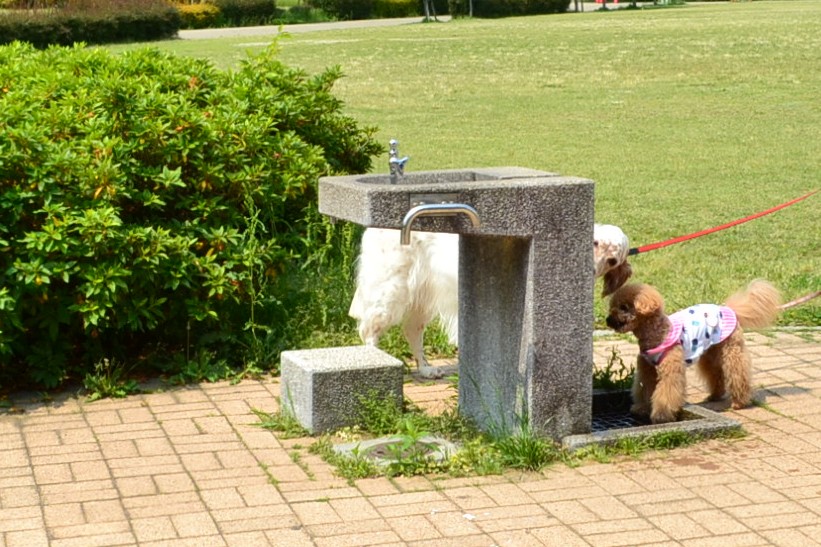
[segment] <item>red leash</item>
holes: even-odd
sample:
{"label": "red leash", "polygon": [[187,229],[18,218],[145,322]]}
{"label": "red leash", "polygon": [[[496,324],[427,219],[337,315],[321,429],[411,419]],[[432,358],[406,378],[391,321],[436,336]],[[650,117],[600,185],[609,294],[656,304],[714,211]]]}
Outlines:
{"label": "red leash", "polygon": [[705,235],[732,227],[766,215],[774,212],[799,202],[811,196],[820,190],[815,190],[810,193],[764,211],[718,226],[668,240],[630,249],[627,255],[634,255],[658,249]]}
{"label": "red leash", "polygon": [[821,295],[821,291],[817,291],[815,292],[796,299],[790,302],[781,305],[780,308],[784,310],[800,305],[809,301]]}

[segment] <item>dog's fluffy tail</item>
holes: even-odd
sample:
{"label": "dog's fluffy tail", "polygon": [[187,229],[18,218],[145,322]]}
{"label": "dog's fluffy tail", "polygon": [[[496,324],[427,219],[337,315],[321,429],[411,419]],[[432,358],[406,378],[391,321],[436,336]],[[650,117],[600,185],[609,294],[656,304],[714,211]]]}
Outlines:
{"label": "dog's fluffy tail", "polygon": [[744,289],[727,298],[726,305],[735,311],[740,325],[746,329],[756,329],[765,328],[773,324],[777,318],[780,311],[781,296],[778,290],[769,282],[762,280],[754,280]]}

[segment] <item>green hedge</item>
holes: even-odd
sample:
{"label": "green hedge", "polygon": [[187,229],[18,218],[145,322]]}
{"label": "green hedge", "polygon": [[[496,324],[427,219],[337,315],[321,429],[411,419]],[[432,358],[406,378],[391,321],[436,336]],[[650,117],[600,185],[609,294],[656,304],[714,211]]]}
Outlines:
{"label": "green hedge", "polygon": [[419,0],[374,0],[373,13],[372,18],[395,18],[412,17],[418,15]]}
{"label": "green hedge", "polygon": [[281,14],[277,9],[275,0],[209,0],[209,2],[215,5],[220,11],[220,26],[224,26],[228,27],[235,26],[248,26],[272,24]]}
{"label": "green hedge", "polygon": [[16,41],[25,41],[42,48],[51,45],[70,45],[76,42],[96,44],[167,39],[175,36],[182,23],[177,9],[162,0],[139,0],[132,3],[115,3],[99,5],[86,1],[76,1],[63,8],[37,10],[33,12],[26,10],[11,10],[0,13],[0,44],[7,44]]}
{"label": "green hedge", "polygon": [[182,28],[191,29],[214,28],[220,25],[220,9],[212,4],[202,3],[200,4],[183,4],[178,6],[178,10],[180,14]]}
{"label": "green hedge", "polygon": [[334,68],[312,78],[277,61],[273,45],[234,71],[219,71],[206,61],[143,49],[116,56],[102,49],[55,47],[38,51],[28,44],[0,45],[0,384],[26,380],[52,388],[69,376],[80,377],[102,358],[128,363],[208,348],[241,363],[254,337],[262,303],[292,299],[291,293],[276,293],[293,270],[308,261],[329,235],[315,208],[319,175],[366,172],[383,148],[372,139],[374,128],[361,128],[341,111],[342,105],[330,92],[340,73]]}
{"label": "green hedge", "polygon": [[[473,13],[474,17],[490,18],[559,13],[563,13],[568,10],[571,0],[473,0]],[[469,0],[449,0],[449,8],[451,15],[458,17],[468,15],[469,9]]]}

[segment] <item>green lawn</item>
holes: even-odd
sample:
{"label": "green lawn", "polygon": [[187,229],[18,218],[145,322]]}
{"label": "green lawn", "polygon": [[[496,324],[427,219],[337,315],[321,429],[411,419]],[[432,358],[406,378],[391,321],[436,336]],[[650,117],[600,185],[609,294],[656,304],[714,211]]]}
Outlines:
{"label": "green lawn", "polygon": [[[419,170],[514,165],[586,177],[596,180],[596,220],[620,225],[638,246],[720,224],[777,205],[821,186],[821,1],[794,0],[695,5],[680,8],[595,12],[497,20],[466,20],[398,27],[297,34],[280,41],[282,61],[313,73],[337,63],[347,76],[337,85],[337,95],[346,102],[346,110],[363,124],[378,126],[380,140],[399,139],[401,153],[410,155],[409,170]],[[672,309],[702,301],[718,301],[756,276],[770,279],[791,299],[821,288],[821,194],[780,212],[716,234],[633,258],[636,279],[658,285]],[[263,48],[264,38],[161,42],[155,46],[208,58],[221,67],[231,67],[247,53]],[[821,299],[786,313],[781,324],[821,325]],[[377,160],[376,171],[387,171],[387,157]],[[602,318],[602,302],[597,303],[597,320]]]}

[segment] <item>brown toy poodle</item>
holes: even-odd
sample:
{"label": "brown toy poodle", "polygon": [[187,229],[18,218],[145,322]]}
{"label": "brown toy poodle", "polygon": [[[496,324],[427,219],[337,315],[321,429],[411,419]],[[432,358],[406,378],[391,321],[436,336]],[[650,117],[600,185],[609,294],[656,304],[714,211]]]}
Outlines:
{"label": "brown toy poodle", "polygon": [[752,397],[750,356],[745,348],[743,328],[763,328],[773,324],[779,312],[780,296],[778,290],[766,281],[755,280],[745,289],[731,296],[724,305],[700,304],[667,316],[664,311],[664,301],[657,289],[645,284],[626,284],[611,296],[607,325],[619,333],[631,332],[638,338],[640,351],[632,390],[633,402],[631,413],[648,416],[653,423],[663,423],[676,420],[685,402],[686,381],[685,370],[687,365],[698,362],[698,370],[707,383],[710,400],[720,400],[728,391],[734,409],[749,406]]}

